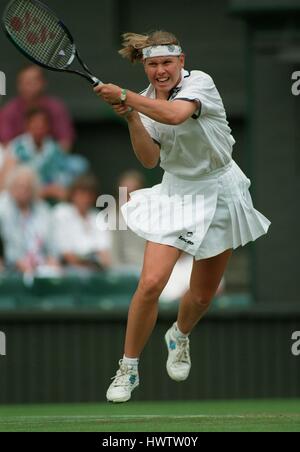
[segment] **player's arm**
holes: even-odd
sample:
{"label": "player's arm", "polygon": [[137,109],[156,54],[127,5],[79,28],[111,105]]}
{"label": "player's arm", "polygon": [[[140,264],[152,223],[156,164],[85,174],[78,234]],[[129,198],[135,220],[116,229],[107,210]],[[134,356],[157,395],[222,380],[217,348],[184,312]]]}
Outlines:
{"label": "player's arm", "polygon": [[[158,122],[171,125],[177,125],[183,123],[195,113],[200,108],[199,101],[192,102],[184,100],[179,100],[172,102],[160,99],[150,99],[146,97],[130,91],[126,91],[126,105]],[[113,104],[120,102],[122,91],[120,87],[110,84],[102,85],[95,88],[95,92],[107,102]]]}
{"label": "player's arm", "polygon": [[145,128],[140,118],[140,115],[135,111],[128,113],[128,107],[125,105],[114,105],[113,107],[116,113],[120,115],[125,117],[127,121],[132,145],[134,151],[138,159],[142,164],[146,168],[151,169],[157,166],[160,156],[160,148],[158,144],[154,141]]}
{"label": "player's arm", "polygon": [[171,125],[178,125],[184,122],[194,114],[199,108],[199,102],[192,102],[183,100],[179,100],[171,102],[166,100],[156,99],[150,99],[144,96],[139,95],[131,91],[127,91],[127,97],[126,101],[127,105],[135,109],[141,113],[158,122]]}
{"label": "player's arm", "polygon": [[133,149],[138,159],[143,165],[145,167],[149,169],[155,168],[157,166],[160,156],[160,148],[158,144],[153,141],[149,134],[146,130],[137,112],[133,112],[127,116],[127,119],[129,131]]}

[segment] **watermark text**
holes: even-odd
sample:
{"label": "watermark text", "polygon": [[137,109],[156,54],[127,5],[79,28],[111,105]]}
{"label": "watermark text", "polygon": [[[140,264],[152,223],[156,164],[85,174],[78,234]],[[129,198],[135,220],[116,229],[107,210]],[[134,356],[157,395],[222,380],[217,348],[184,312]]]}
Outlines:
{"label": "watermark text", "polygon": [[299,96],[300,94],[300,71],[295,71],[292,75],[292,79],[293,83],[292,86],[292,94],[295,96]]}
{"label": "watermark text", "polygon": [[0,356],[6,356],[6,337],[5,333],[4,333],[0,331]]}
{"label": "watermark text", "polygon": [[174,195],[170,196],[162,194],[157,194],[150,193],[146,194],[144,190],[136,191],[130,199],[126,187],[120,187],[119,192],[119,202],[112,195],[101,195],[97,200],[96,207],[100,208],[101,212],[97,217],[97,229],[103,231],[120,231],[127,230],[129,225],[133,225],[138,229],[145,233],[152,234],[160,234],[171,231],[187,231],[187,238],[178,235],[179,240],[190,242],[189,244],[193,245],[190,239],[196,234],[200,236],[204,234],[205,204],[205,200],[203,195]]}
{"label": "watermark text", "polygon": [[292,338],[291,338],[293,342],[291,350],[293,355],[297,357],[300,356],[300,331],[296,331],[292,334]]}
{"label": "watermark text", "polygon": [[6,94],[6,76],[4,72],[0,71],[0,96],[5,96]]}

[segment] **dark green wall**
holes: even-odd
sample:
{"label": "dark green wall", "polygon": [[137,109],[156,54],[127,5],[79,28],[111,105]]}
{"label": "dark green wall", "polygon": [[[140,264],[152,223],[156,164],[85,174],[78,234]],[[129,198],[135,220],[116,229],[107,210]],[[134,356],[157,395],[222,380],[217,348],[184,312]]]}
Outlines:
{"label": "dark green wall", "polygon": [[[134,400],[173,400],[247,398],[300,397],[300,358],[291,355],[292,333],[299,330],[299,312],[287,313],[282,310],[264,311],[220,313],[208,316],[193,333],[191,339],[192,360],[193,364],[190,377],[186,382],[179,384],[170,380],[165,371],[166,352],[163,336],[175,317],[175,313],[161,312],[160,319],[142,358],[140,371],[141,385],[134,395]],[[39,403],[104,401],[106,390],[117,368],[117,364],[122,354],[125,325],[125,314],[92,311],[88,312],[50,313],[18,313],[2,314],[0,329],[7,334],[7,357],[0,357],[0,403]]]}
{"label": "dark green wall", "polygon": [[272,222],[269,235],[255,244],[252,269],[254,284],[253,289],[256,300],[272,303],[292,303],[299,304],[299,287],[298,283],[300,242],[298,232],[300,228],[299,199],[300,188],[299,183],[300,170],[299,161],[300,138],[299,131],[300,107],[300,97],[292,96],[292,75],[295,70],[299,70],[300,26],[300,2],[276,1],[273,5],[266,1],[260,3],[234,0],[232,5],[239,18],[243,20],[247,28],[246,52],[248,56],[247,69],[247,112],[246,117],[247,131],[247,154],[249,158],[250,174],[255,182],[254,189],[255,204]]}

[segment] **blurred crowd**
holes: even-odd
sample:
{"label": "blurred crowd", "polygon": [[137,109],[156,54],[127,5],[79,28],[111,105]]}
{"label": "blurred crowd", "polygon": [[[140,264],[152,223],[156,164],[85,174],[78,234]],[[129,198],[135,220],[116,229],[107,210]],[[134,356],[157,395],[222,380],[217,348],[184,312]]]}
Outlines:
{"label": "blurred crowd", "polygon": [[[73,154],[73,146],[75,139],[74,125],[66,107],[62,101],[48,95],[46,79],[41,68],[31,65],[23,68],[17,76],[17,97],[11,100],[0,109],[0,272],[18,272],[24,275],[64,275],[70,273],[86,273],[103,271],[110,269],[140,272],[142,267],[145,242],[130,231],[102,231],[97,226],[97,215],[105,214],[96,209],[96,201],[100,193],[97,179],[90,171],[89,161],[82,155]],[[188,287],[192,261],[191,256],[183,255],[175,268],[173,276],[164,293],[165,300],[177,299]],[[133,170],[120,175],[116,189],[126,186],[128,194],[145,186],[143,174]]]}

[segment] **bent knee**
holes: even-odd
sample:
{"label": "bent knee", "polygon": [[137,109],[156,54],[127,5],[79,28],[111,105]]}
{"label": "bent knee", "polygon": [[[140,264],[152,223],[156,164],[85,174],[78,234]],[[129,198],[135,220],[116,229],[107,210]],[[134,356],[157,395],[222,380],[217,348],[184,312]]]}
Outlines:
{"label": "bent knee", "polygon": [[143,294],[144,296],[149,297],[159,297],[161,294],[166,284],[166,283],[165,279],[160,276],[152,275],[148,276],[146,276],[142,278],[139,285],[139,289]]}
{"label": "bent knee", "polygon": [[192,299],[195,304],[199,306],[204,306],[208,307],[211,303],[214,297],[215,293],[211,291],[208,291],[198,292],[191,289]]}

